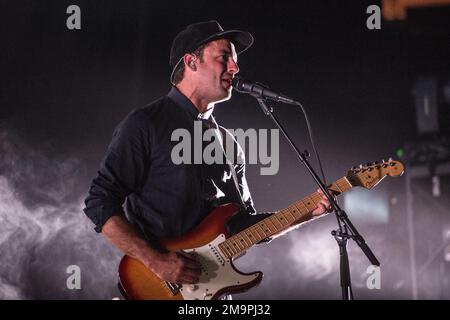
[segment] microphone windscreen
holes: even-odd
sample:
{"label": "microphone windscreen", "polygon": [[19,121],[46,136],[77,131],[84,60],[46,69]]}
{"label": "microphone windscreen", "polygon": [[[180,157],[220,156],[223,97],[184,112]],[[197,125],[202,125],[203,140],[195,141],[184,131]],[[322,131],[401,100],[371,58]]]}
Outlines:
{"label": "microphone windscreen", "polygon": [[240,88],[243,78],[239,76],[235,76],[232,80],[232,87],[237,91],[241,91],[241,88]]}

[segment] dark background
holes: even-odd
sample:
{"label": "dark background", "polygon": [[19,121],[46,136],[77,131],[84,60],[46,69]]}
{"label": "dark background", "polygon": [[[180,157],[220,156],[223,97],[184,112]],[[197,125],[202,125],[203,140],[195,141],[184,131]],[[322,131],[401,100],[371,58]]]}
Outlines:
{"label": "dark background", "polygon": [[[238,59],[242,76],[265,83],[302,102],[308,112],[328,181],[338,180],[352,166],[397,156],[398,149],[419,138],[412,89],[417,77],[433,77],[444,83],[449,80],[450,34],[450,9],[445,7],[408,10],[408,20],[391,22],[382,19],[380,31],[366,28],[367,6],[380,1],[221,1],[78,1],[3,1],[0,5],[0,82],[0,299],[110,299],[119,295],[116,286],[116,270],[121,254],[106,243],[83,214],[83,202],[116,125],[127,113],[165,94],[170,88],[168,59],[172,38],[189,23],[215,19],[226,29],[236,28],[250,31],[255,37],[255,44]],[[243,271],[262,270],[266,275],[261,285],[234,299],[340,299],[338,247],[329,233],[337,224],[331,214],[265,246],[258,246],[236,263]],[[354,214],[354,222],[382,263],[380,290],[369,290],[366,286],[368,262],[354,243],[348,244],[355,298],[374,299],[411,299],[411,280],[407,217],[405,207],[405,181],[404,177],[384,181],[365,197],[379,199],[388,210],[388,222],[380,223]],[[448,225],[448,184],[442,176],[440,197],[431,197],[428,177],[418,182],[414,190],[421,195],[417,231],[422,240],[418,250],[419,264],[429,263],[420,276],[420,298],[447,299],[448,267],[441,251],[443,226]],[[260,176],[260,165],[248,165],[247,177],[257,209],[261,211],[277,210],[315,190],[314,183],[283,140],[280,144],[280,171],[274,176]],[[235,93],[231,100],[216,107],[216,119],[227,128],[271,129],[273,125],[260,110],[253,98]],[[281,105],[275,109],[300,149],[311,149],[303,116],[295,107]],[[82,290],[69,290],[66,286],[68,265],[81,266]],[[81,30],[68,30],[66,9],[71,3],[81,7]],[[448,104],[439,103],[440,136],[447,136],[450,125]]]}

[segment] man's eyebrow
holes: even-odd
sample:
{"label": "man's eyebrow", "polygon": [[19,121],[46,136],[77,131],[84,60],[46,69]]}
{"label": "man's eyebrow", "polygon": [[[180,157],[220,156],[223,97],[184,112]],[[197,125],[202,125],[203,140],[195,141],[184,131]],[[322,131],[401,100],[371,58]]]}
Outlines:
{"label": "man's eyebrow", "polygon": [[225,49],[221,49],[218,51],[222,54],[231,54],[233,53],[229,50]]}

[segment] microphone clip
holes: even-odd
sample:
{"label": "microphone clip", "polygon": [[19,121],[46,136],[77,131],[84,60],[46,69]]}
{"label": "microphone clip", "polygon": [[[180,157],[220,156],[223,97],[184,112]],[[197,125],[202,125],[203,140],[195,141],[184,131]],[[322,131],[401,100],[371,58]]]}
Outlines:
{"label": "microphone clip", "polygon": [[[256,93],[252,92],[249,94],[254,97],[258,102],[262,110],[265,115],[269,115],[273,112],[273,108],[268,106],[266,103],[267,101],[267,99],[260,97],[262,96]],[[256,84],[264,88],[268,89],[270,88],[266,85],[262,83],[258,82],[256,82]]]}

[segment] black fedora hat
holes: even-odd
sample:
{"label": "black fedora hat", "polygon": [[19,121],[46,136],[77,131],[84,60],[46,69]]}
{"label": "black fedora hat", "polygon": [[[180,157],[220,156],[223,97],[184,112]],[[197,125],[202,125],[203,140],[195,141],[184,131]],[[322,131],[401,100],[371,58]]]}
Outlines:
{"label": "black fedora hat", "polygon": [[173,83],[174,72],[178,65],[186,53],[192,53],[200,46],[209,42],[220,39],[228,39],[233,43],[237,54],[240,54],[250,47],[253,43],[253,37],[248,31],[234,30],[229,30],[225,31],[217,21],[213,20],[211,21],[201,22],[188,25],[184,30],[177,34],[172,43],[169,63],[172,70],[170,81]]}

